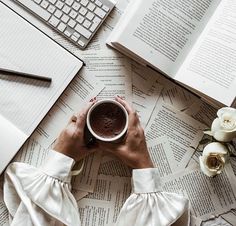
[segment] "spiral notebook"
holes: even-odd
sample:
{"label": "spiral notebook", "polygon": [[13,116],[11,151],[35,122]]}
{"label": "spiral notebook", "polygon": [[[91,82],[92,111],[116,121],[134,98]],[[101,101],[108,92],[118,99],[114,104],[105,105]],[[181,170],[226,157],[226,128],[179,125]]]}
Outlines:
{"label": "spiral notebook", "polygon": [[0,166],[0,174],[6,166],[35,129],[40,122],[74,77],[78,72],[84,63],[64,49],[40,31],[2,3],[0,3],[0,59],[0,67],[28,73],[41,75],[53,78],[51,83],[15,76],[0,75]]}

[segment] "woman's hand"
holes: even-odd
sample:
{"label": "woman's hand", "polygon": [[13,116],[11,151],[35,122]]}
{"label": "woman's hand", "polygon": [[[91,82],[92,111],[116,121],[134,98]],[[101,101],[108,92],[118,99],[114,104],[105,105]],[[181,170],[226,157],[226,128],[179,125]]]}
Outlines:
{"label": "woman's hand", "polygon": [[115,143],[101,142],[99,144],[101,150],[107,151],[112,153],[122,160],[123,162],[132,168],[136,169],[147,168],[152,168],[153,164],[150,158],[147,147],[143,128],[141,127],[139,119],[137,113],[130,107],[128,103],[121,98],[117,96],[116,100],[123,105],[126,109],[128,113],[129,117],[129,122],[127,134],[122,143],[116,144]]}
{"label": "woman's hand", "polygon": [[78,161],[85,157],[96,150],[96,146],[94,146],[90,148],[87,147],[84,140],[84,131],[86,123],[86,119],[89,108],[96,102],[95,98],[89,102],[83,110],[76,115],[73,115],[69,121],[67,125],[62,131],[57,139],[53,148],[54,150],[64,154],[72,158],[76,161]]}

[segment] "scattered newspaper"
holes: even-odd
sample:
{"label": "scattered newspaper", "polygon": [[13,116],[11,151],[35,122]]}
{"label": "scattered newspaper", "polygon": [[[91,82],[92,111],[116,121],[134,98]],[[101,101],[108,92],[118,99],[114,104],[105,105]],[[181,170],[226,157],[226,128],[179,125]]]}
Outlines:
{"label": "scattered newspaper", "polygon": [[191,206],[191,214],[203,220],[213,218],[236,207],[236,178],[234,174],[232,169],[231,164],[227,164],[224,171],[219,175],[213,178],[207,176],[202,173],[198,166],[190,167],[176,174],[171,175],[162,179],[162,184],[163,190],[170,192],[176,192],[182,194],[190,200]]}
{"label": "scattered newspaper", "polygon": [[147,126],[145,130],[146,134],[147,142],[151,139],[157,139],[162,136],[166,135],[170,143],[171,148],[172,148],[174,153],[175,159],[178,163],[178,167],[184,169],[188,163],[196,148],[203,135],[203,130],[206,126],[191,117],[179,111],[168,105],[163,102],[158,102],[155,108]]}
{"label": "scattered newspaper", "polygon": [[[181,193],[190,199],[192,218],[191,226],[200,226],[202,221],[223,214],[221,218],[202,223],[203,226],[223,225],[228,226],[227,222],[232,225],[236,225],[236,202],[235,198],[236,192],[235,185],[236,163],[235,158],[231,158],[231,166],[227,165],[225,171],[220,175],[214,178],[208,178],[200,172],[198,160],[200,152],[194,152],[202,136],[202,130],[211,125],[217,110],[200,100],[195,96],[176,84],[151,69],[133,62],[122,55],[108,49],[105,41],[119,19],[130,0],[118,0],[116,6],[85,51],[80,50],[64,38],[10,0],[2,0],[51,37],[77,56],[91,63],[79,73],[42,122],[33,135],[25,144],[16,156],[13,161],[21,161],[36,166],[43,164],[47,155],[48,150],[72,114],[76,112],[88,101],[99,94],[101,98],[117,95],[125,96],[128,101],[132,102],[139,115],[142,124],[146,129],[148,149],[155,166],[159,168],[163,183],[163,188],[168,191]],[[74,177],[72,191],[78,203],[82,221],[82,225],[90,226],[114,225],[121,207],[131,192],[131,169],[115,157],[108,154],[95,154],[86,158],[84,168],[81,175]],[[2,182],[0,178],[0,226],[8,225],[8,213],[3,202]],[[104,63],[100,65],[96,64],[102,61]],[[118,73],[114,72],[114,67]]]}

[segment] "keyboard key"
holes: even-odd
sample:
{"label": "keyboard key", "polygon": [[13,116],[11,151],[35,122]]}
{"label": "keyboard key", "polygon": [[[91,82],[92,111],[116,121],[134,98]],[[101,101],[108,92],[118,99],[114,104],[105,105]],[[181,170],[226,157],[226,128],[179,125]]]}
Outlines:
{"label": "keyboard key", "polygon": [[67,37],[70,37],[71,36],[71,32],[69,30],[65,30],[64,33]]}
{"label": "keyboard key", "polygon": [[78,23],[77,26],[76,25],[75,30],[86,38],[89,39],[91,37],[92,33],[80,25]]}
{"label": "keyboard key", "polygon": [[79,40],[78,43],[79,45],[83,47],[85,44],[83,41]]}
{"label": "keyboard key", "polygon": [[99,25],[100,24],[94,23],[93,23],[89,30],[92,32],[94,32]]}
{"label": "keyboard key", "polygon": [[76,18],[76,21],[80,23],[80,24],[83,23],[84,19],[84,17],[80,15]]}
{"label": "keyboard key", "polygon": [[54,5],[55,4],[57,0],[49,0],[50,3]]}
{"label": "keyboard key", "polygon": [[104,18],[106,14],[107,13],[99,8],[95,8],[97,9],[94,11],[95,14],[101,18]]}
{"label": "keyboard key", "polygon": [[90,12],[89,11],[86,15],[86,18],[91,21],[94,17],[94,14]]}
{"label": "keyboard key", "polygon": [[76,42],[78,41],[78,38],[73,35],[72,34],[71,39]]}
{"label": "keyboard key", "polygon": [[108,7],[105,5],[103,5],[102,8],[105,12],[108,12],[109,11],[109,7]]}
{"label": "keyboard key", "polygon": [[87,7],[90,11],[94,11],[95,7],[96,7],[93,3],[89,3],[88,7]]}
{"label": "keyboard key", "polygon": [[94,23],[99,24],[101,21],[101,19],[97,17],[96,16],[93,20]]}
{"label": "keyboard key", "polygon": [[80,3],[82,5],[86,7],[88,4],[89,3],[88,0],[81,0]]}
{"label": "keyboard key", "polygon": [[87,9],[83,7],[79,10],[79,12],[80,14],[84,16],[85,16],[86,12],[87,14]]}
{"label": "keyboard key", "polygon": [[65,24],[61,22],[58,26],[58,28],[57,26],[58,30],[61,30],[59,31],[64,32],[65,28],[66,30],[66,25]]}
{"label": "keyboard key", "polygon": [[62,10],[65,14],[69,14],[70,10],[71,10],[69,6],[65,5],[64,6]]}
{"label": "keyboard key", "polygon": [[85,28],[89,28],[91,26],[91,22],[87,20],[85,20],[83,24],[83,25]]}
{"label": "keyboard key", "polygon": [[76,22],[74,20],[70,19],[69,23],[68,21],[68,26],[71,26],[69,27],[74,28],[76,24]]}
{"label": "keyboard key", "polygon": [[68,16],[64,14],[61,19],[64,23],[67,23],[69,20],[69,16]]}
{"label": "keyboard key", "polygon": [[63,14],[60,10],[56,10],[56,12],[54,14],[59,20]]}
{"label": "keyboard key", "polygon": [[45,10],[49,5],[49,3],[45,0],[43,0],[41,4],[40,4]]}
{"label": "keyboard key", "polygon": [[96,0],[95,3],[97,6],[101,7],[102,6],[102,2],[101,2],[98,0]]}
{"label": "keyboard key", "polygon": [[54,16],[52,16],[49,21],[49,22],[52,26],[57,27],[57,26],[59,23],[59,19],[58,19]]}
{"label": "keyboard key", "polygon": [[65,3],[69,6],[71,6],[73,4],[74,0],[66,0]]}
{"label": "keyboard key", "polygon": [[50,12],[52,15],[54,13],[56,9],[55,6],[51,5],[47,8],[48,12]]}
{"label": "keyboard key", "polygon": [[71,18],[75,19],[77,17],[78,13],[76,11],[72,10],[69,15]]}
{"label": "keyboard key", "polygon": [[62,9],[64,5],[64,3],[60,1],[57,1],[56,5],[55,5],[58,9]]}
{"label": "keyboard key", "polygon": [[80,4],[76,2],[72,5],[72,8],[77,11],[79,10],[80,6]]}
{"label": "keyboard key", "polygon": [[40,4],[42,0],[33,0],[38,4]]}
{"label": "keyboard key", "polygon": [[73,35],[78,38],[82,37],[81,36],[79,33],[75,32],[74,31]]}

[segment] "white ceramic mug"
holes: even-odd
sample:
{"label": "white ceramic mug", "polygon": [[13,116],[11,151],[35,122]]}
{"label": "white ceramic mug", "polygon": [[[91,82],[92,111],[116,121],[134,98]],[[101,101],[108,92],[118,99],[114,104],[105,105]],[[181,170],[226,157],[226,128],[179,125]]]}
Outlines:
{"label": "white ceramic mug", "polygon": [[[87,119],[86,120],[88,129],[93,136],[97,139],[101,141],[108,142],[116,142],[114,143],[121,141],[123,137],[126,133],[128,128],[128,115],[127,111],[124,107],[123,105],[122,105],[118,102],[114,100],[110,99],[104,99],[106,100],[101,100],[95,103],[89,110],[87,115]],[[110,103],[114,104],[120,108],[124,113],[125,117],[125,125],[122,131],[117,135],[113,137],[104,137],[100,136],[93,130],[90,122],[90,118],[91,114],[96,107],[105,103]]]}

